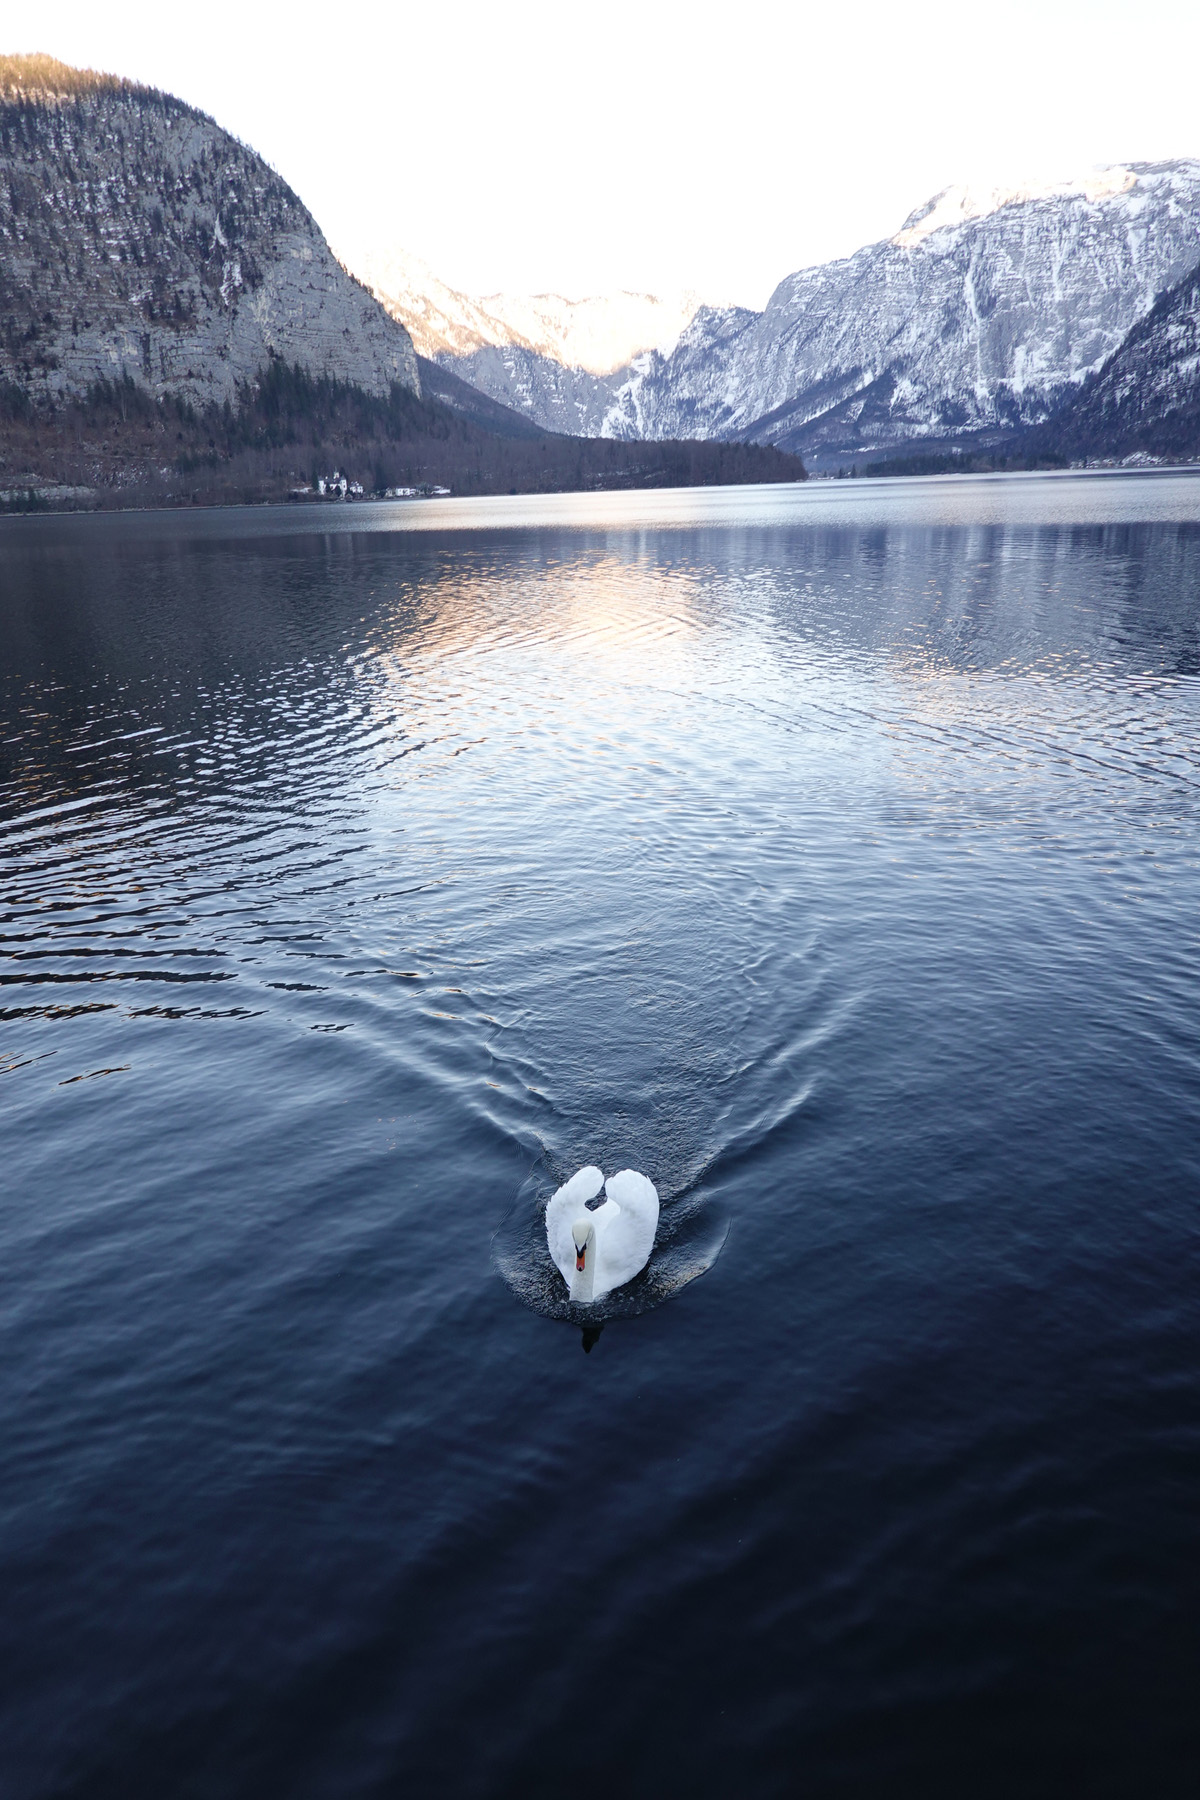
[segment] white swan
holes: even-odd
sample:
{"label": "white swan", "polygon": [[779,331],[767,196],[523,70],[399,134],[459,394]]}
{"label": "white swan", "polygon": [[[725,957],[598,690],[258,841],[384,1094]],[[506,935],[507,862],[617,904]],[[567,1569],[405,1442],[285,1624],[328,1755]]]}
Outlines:
{"label": "white swan", "polygon": [[[571,1301],[590,1303],[632,1279],[647,1263],[653,1246],[659,1213],[658,1194],[646,1175],[627,1169],[605,1180],[599,1167],[583,1167],[551,1197],[546,1213],[547,1244],[552,1258],[569,1286]],[[603,1185],[606,1198],[593,1205]]]}

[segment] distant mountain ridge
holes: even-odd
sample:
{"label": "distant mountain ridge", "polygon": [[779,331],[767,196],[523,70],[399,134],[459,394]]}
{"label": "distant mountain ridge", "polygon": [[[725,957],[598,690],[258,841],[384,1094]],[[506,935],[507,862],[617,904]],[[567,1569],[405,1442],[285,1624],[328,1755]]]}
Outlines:
{"label": "distant mountain ridge", "polygon": [[423,261],[401,250],[347,252],[344,259],[392,315],[407,326],[420,356],[465,358],[482,348],[515,348],[603,378],[649,349],[668,353],[702,304],[698,296],[690,293],[665,297],[623,291],[573,300],[557,294],[468,296],[442,282]]}
{"label": "distant mountain ridge", "polygon": [[651,349],[611,375],[578,374],[523,352],[483,350],[438,359],[494,397],[555,429],[610,436],[728,438],[778,445],[822,466],[905,447],[999,442],[1047,419],[1111,356],[1137,321],[1200,260],[1200,161],[1119,164],[1074,180],[1002,190],[947,189],[913,212],[894,236],[837,261],[798,271],[779,284],[764,310],[701,307],[669,354]]}
{"label": "distant mountain ridge", "polygon": [[130,381],[150,394],[175,396],[199,407],[230,401],[274,359],[382,396],[394,386],[419,393],[416,357],[408,334],[336,260],[307,208],[261,158],[197,110],[167,94],[41,57],[0,57],[0,380],[42,405],[81,398],[95,383]]}

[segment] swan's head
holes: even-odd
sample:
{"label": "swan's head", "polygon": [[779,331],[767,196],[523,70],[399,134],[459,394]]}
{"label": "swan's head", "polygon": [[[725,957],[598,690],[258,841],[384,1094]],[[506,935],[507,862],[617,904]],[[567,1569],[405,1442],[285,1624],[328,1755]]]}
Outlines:
{"label": "swan's head", "polygon": [[589,1259],[594,1252],[595,1240],[595,1228],[590,1219],[585,1217],[577,1220],[572,1228],[572,1235],[575,1252],[575,1266],[577,1272],[583,1272],[589,1267]]}

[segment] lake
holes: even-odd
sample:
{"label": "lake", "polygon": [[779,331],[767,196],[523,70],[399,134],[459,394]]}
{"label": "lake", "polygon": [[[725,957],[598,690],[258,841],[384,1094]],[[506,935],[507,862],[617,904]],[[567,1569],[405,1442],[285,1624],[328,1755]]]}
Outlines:
{"label": "lake", "polygon": [[[3,1194],[0,1200],[0,1787],[10,1796],[460,1796],[472,1799],[1192,1795],[1200,1749],[1200,474],[1176,472],[814,483],[800,487],[4,520],[0,525]],[[584,1333],[546,1254],[540,1208],[585,1163],[646,1171],[663,1203],[652,1267]]]}

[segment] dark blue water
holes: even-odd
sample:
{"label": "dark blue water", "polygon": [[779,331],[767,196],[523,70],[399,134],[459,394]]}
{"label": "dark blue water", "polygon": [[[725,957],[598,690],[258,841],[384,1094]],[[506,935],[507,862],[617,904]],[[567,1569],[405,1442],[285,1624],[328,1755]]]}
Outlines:
{"label": "dark blue water", "polygon": [[[1192,1795],[1200,1750],[1200,477],[1155,475],[816,486],[765,491],[6,522],[0,530],[3,905],[0,1262],[0,1786],[8,1796],[636,1797]],[[663,1278],[583,1352],[547,1277],[537,1209],[557,1180],[589,1161],[645,1169],[661,1191]]]}

